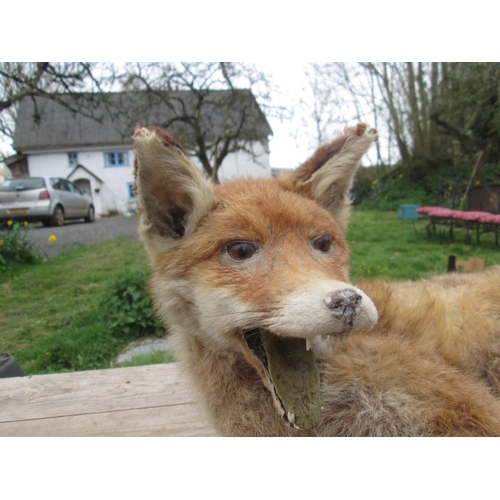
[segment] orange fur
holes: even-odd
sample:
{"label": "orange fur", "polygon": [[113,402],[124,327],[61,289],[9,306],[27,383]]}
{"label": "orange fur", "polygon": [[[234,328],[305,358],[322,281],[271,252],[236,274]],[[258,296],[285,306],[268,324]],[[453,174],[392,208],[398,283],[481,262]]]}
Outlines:
{"label": "orange fur", "polygon": [[[153,273],[151,285],[160,317],[169,325],[177,356],[182,361],[213,425],[222,435],[297,436],[382,436],[387,435],[472,436],[500,435],[500,266],[479,274],[439,276],[427,281],[393,283],[367,282],[354,287],[349,283],[348,266],[349,251],[344,235],[349,206],[347,197],[358,162],[377,135],[362,123],[320,150],[293,173],[276,179],[243,179],[217,186],[204,179],[190,163],[182,146],[159,128],[136,129],[136,192],[140,211],[140,233],[150,256]],[[245,341],[245,331],[269,331],[275,337],[303,339],[316,352],[320,379],[320,400],[324,408],[319,424],[308,430],[294,429],[277,411],[269,379]],[[227,249],[242,241],[252,249],[251,256],[235,260]],[[326,302],[339,293],[358,297],[355,307],[342,297],[339,310]],[[325,235],[332,241],[332,248],[314,244]]]}

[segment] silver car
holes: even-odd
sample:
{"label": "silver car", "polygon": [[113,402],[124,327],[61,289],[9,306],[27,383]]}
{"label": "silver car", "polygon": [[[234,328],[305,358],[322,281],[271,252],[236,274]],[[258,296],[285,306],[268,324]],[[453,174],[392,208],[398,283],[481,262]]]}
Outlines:
{"label": "silver car", "polygon": [[65,220],[72,219],[84,218],[86,222],[94,222],[95,212],[91,197],[67,179],[54,177],[30,177],[28,178],[15,178],[5,179],[0,185],[0,224],[4,223],[9,220],[28,221],[40,221],[46,226],[62,226]]}

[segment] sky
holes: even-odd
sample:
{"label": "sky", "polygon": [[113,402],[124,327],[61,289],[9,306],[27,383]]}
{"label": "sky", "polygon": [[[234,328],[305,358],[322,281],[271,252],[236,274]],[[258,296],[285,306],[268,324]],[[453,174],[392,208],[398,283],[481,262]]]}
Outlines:
{"label": "sky", "polygon": [[[268,121],[273,131],[273,136],[270,142],[270,163],[272,168],[294,168],[303,162],[309,154],[308,139],[295,138],[295,133],[302,126],[296,112],[293,117],[288,121],[280,121],[278,118],[268,117]],[[282,94],[279,99],[279,104],[283,103],[288,109],[297,105],[300,98],[303,94],[303,89],[307,87],[307,80],[305,74],[306,63],[302,62],[276,63],[263,64],[266,70],[270,71],[276,84],[280,87]]]}
{"label": "sky", "polygon": [[[283,105],[294,112],[289,120],[281,121],[271,116],[267,117],[274,134],[270,142],[270,163],[273,168],[294,168],[298,166],[312,154],[315,146],[311,143],[315,140],[314,126],[311,122],[311,130],[307,130],[307,122],[303,123],[307,116],[298,105],[300,98],[311,102],[312,92],[306,74],[309,62],[282,62],[264,63],[263,67],[272,74],[273,80],[280,89],[280,95],[277,95],[275,104]],[[332,126],[332,137],[325,137],[325,142],[332,140],[340,133],[345,126],[351,126],[357,124],[347,118],[344,123],[338,123],[337,127]],[[371,148],[367,154],[363,163],[367,165],[374,164],[376,160],[375,148]],[[380,138],[381,144],[385,144],[384,130],[380,130]],[[370,116],[371,109],[364,109],[365,116]],[[337,95],[341,97],[342,89],[336,89]],[[373,127],[374,123],[370,123],[367,118],[368,127]]]}

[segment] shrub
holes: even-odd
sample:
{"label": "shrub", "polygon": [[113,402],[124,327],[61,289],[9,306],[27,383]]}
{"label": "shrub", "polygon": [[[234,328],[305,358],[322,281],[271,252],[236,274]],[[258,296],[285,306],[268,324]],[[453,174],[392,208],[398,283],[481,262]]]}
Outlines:
{"label": "shrub", "polygon": [[135,338],[147,335],[152,335],[161,336],[165,334],[164,329],[159,320],[154,315],[151,299],[147,292],[147,272],[134,272],[126,270],[117,278],[110,283],[109,290],[106,295],[107,297],[103,305],[104,311],[108,319],[109,326],[113,333],[117,335],[124,335],[128,337]]}
{"label": "shrub", "polygon": [[401,175],[395,178],[376,179],[372,181],[371,192],[363,198],[359,204],[360,208],[365,209],[371,209],[387,211],[391,210],[396,210],[400,204],[411,203],[422,205],[429,204],[431,199],[423,187],[410,182]]}
{"label": "shrub", "polygon": [[[413,203],[421,205],[432,205],[436,204],[451,207],[449,198],[452,193],[447,183],[449,181],[461,187],[457,199],[459,202],[469,181],[474,165],[461,164],[457,166],[441,164],[436,160],[415,159],[404,167],[400,166],[393,168],[372,167],[359,170],[352,192],[354,203],[362,209],[371,210],[396,210],[400,204]],[[483,178],[494,178],[499,176],[500,166],[496,164],[488,164],[484,166]]]}
{"label": "shrub", "polygon": [[13,223],[9,220],[8,229],[0,231],[0,267],[6,268],[11,266],[15,263],[26,264],[36,263],[43,260],[43,254],[33,243],[28,237],[26,228],[17,223]]}

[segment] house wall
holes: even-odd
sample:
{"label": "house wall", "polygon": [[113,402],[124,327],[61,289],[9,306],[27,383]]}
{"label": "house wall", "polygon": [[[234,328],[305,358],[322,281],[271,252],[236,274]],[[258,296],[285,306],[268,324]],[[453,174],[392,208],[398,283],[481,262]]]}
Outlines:
{"label": "house wall", "polygon": [[245,151],[239,151],[235,154],[231,154],[227,156],[219,170],[218,176],[221,183],[232,178],[247,177],[271,177],[272,175],[269,159],[269,151],[267,146],[257,142],[252,145],[252,154]]}
{"label": "house wall", "polygon": [[[100,178],[102,182],[82,169],[78,169],[70,179],[74,182],[80,179],[87,179],[90,183],[95,209],[97,217],[109,214],[110,211],[129,212],[135,210],[135,201],[131,199],[129,186],[133,183],[133,163],[134,159],[133,150],[125,150],[111,147],[100,150],[78,150],[78,163]],[[267,147],[256,142],[253,151],[253,156],[245,151],[229,154],[224,161],[219,171],[219,180],[222,182],[229,179],[244,176],[271,177],[271,171]],[[28,153],[29,176],[39,176],[46,175],[67,178],[76,165],[69,165],[67,152],[54,151],[50,152],[36,152]],[[105,151],[126,151],[128,155],[128,161],[126,166],[105,167]]]}
{"label": "house wall", "polygon": [[[92,192],[90,193],[93,199],[97,216],[107,215],[111,211],[127,212],[132,208],[129,197],[128,183],[133,183],[133,151],[119,148],[112,148],[98,151],[78,151],[78,163],[85,167],[102,180],[102,182],[82,169],[77,170],[70,180],[75,181],[82,179],[89,179]],[[29,154],[29,168],[30,176],[47,175],[67,178],[76,165],[69,165],[67,152],[45,152]],[[127,165],[123,166],[105,167],[104,151],[126,151],[128,155]]]}

